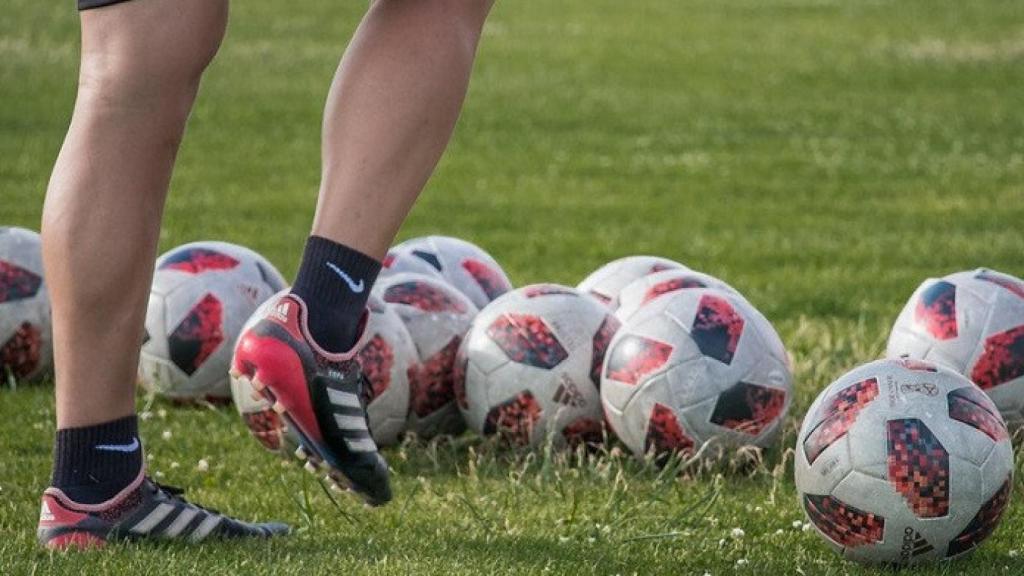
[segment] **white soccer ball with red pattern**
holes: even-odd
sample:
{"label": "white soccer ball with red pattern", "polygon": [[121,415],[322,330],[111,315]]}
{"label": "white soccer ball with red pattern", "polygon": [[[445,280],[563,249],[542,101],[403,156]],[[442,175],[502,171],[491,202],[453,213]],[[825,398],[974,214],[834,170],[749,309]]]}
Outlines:
{"label": "white soccer ball with red pattern", "polygon": [[367,303],[369,314],[364,336],[360,342],[357,359],[369,383],[367,413],[372,436],[378,446],[384,447],[396,444],[405,428],[410,402],[410,383],[409,376],[416,367],[417,355],[415,346],[399,315],[377,296],[371,295]]}
{"label": "white soccer ball with red pattern", "polygon": [[654,256],[639,255],[620,258],[603,265],[585,278],[577,285],[577,289],[591,296],[601,302],[614,311],[619,307],[619,294],[629,284],[642,277],[667,270],[688,270],[685,266],[670,259]]}
{"label": "white soccer ball with red pattern", "polygon": [[440,271],[421,257],[415,255],[412,251],[408,251],[396,247],[389,249],[384,259],[378,278],[383,279],[395,274],[408,273],[416,273],[421,274],[446,281]]}
{"label": "white soccer ball with red pattern", "polygon": [[430,438],[440,434],[459,434],[466,428],[455,401],[454,393],[454,367],[457,351],[478,310],[469,299],[442,279],[415,273],[399,273],[379,279],[374,291],[401,318],[416,348],[416,361],[409,371],[411,401],[406,429],[415,432],[420,438]]}
{"label": "white soccer ball with red pattern", "polygon": [[[411,256],[417,258],[439,273],[444,279],[470,299],[479,310],[489,303],[512,289],[511,282],[497,261],[480,247],[461,239],[445,236],[427,236],[408,240],[392,248],[390,252],[394,259],[391,265],[396,268],[402,260]],[[410,266],[408,271],[419,271]]]}
{"label": "white soccer ball with red pattern", "polygon": [[999,522],[1012,490],[1013,452],[1005,425],[992,401],[965,377],[940,365],[914,359],[887,359],[866,364],[842,376],[819,395],[804,420],[796,446],[795,477],[801,505],[820,535],[846,558],[865,563],[907,566],[951,558],[971,551],[991,534]]}
{"label": "white soccer ball with red pattern", "polygon": [[618,306],[615,312],[617,318],[624,323],[643,306],[649,302],[661,296],[682,290],[698,288],[712,288],[741,297],[740,292],[725,282],[713,276],[701,272],[683,268],[677,268],[646,275],[635,280],[622,289],[618,296]]}
{"label": "white soccer ball with red pattern", "polygon": [[887,356],[895,358],[903,356],[941,363],[964,375],[984,390],[993,400],[1007,423],[1013,428],[1024,426],[1024,281],[1010,275],[986,269],[949,274],[943,278],[926,280],[914,293],[896,321],[888,341]]}
{"label": "white soccer ball with red pattern", "polygon": [[[244,423],[254,438],[265,448],[286,458],[290,458],[301,443],[295,431],[289,429],[278,413],[273,410],[270,402],[256,392],[248,378],[238,378],[230,377],[230,385],[233,402]],[[268,299],[260,305],[243,327],[241,333],[245,333],[263,318],[282,296],[290,291],[286,288]]]}
{"label": "white soccer ball with red pattern", "polygon": [[157,260],[148,306],[139,366],[139,382],[145,389],[169,398],[186,401],[200,399],[225,402],[231,398],[228,372],[234,346],[243,326],[258,306],[286,285],[284,279],[269,261],[248,248],[223,242],[196,242],[172,249]]}
{"label": "white soccer ball with red pattern", "polygon": [[602,442],[604,432],[599,390],[601,363],[608,343],[619,323],[604,307],[573,288],[551,284],[539,284],[518,289],[498,299],[479,313],[459,352],[456,398],[470,429],[484,435],[497,434],[514,445],[541,446],[550,438],[554,447]]}
{"label": "white soccer ball with red pattern", "polygon": [[28,381],[36,378],[48,370],[52,361],[51,311],[43,273],[40,236],[34,232],[23,228],[0,227],[0,383]]}
{"label": "white soccer ball with red pattern", "polygon": [[772,325],[742,297],[712,289],[696,288],[665,295],[647,304],[625,323],[611,342],[603,367],[601,395],[609,425],[638,458],[652,453],[660,463],[673,453],[691,454],[708,441],[713,449],[746,445],[768,446],[778,434],[792,400],[793,386],[785,349]]}

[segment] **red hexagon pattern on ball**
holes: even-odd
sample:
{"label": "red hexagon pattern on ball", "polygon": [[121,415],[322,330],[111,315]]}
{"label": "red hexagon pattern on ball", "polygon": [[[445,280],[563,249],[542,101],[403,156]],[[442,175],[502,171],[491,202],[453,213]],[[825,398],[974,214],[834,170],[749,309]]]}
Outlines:
{"label": "red hexagon pattern on ball", "polygon": [[450,312],[463,313],[467,311],[464,303],[452,297],[444,291],[426,282],[418,281],[409,281],[389,286],[384,292],[383,298],[386,302],[411,306],[426,312]]}
{"label": "red hexagon pattern on ball", "polygon": [[389,388],[391,383],[391,374],[394,364],[394,352],[389,343],[379,334],[375,334],[372,338],[367,341],[357,354],[357,360],[370,385],[368,397],[368,401],[377,398]]}
{"label": "red hexagon pattern on ball", "polygon": [[957,555],[972,549],[988,537],[993,532],[1008,504],[1011,488],[1011,478],[1007,478],[999,490],[984,504],[980,508],[978,512],[965,529],[954,539],[949,544],[947,550],[947,557]]}
{"label": "red hexagon pattern on ball", "polygon": [[948,340],[958,337],[958,327],[956,313],[956,286],[946,281],[937,281],[922,292],[915,307],[915,322],[926,330],[930,335],[939,340]]}
{"label": "red hexagon pattern on ball", "polygon": [[206,271],[217,270],[228,270],[240,265],[237,260],[223,253],[203,248],[189,248],[176,251],[169,255],[160,265],[159,270],[174,270],[192,274],[198,274]]}
{"label": "red hexagon pattern on ball", "polygon": [[223,304],[212,294],[208,293],[201,299],[168,337],[170,356],[173,363],[186,374],[190,376],[201,367],[205,360],[211,356],[224,341],[223,328]]}
{"label": "red hexagon pattern on ball", "polygon": [[569,446],[574,448],[581,445],[592,446],[597,446],[604,440],[604,425],[602,421],[584,417],[582,417],[565,426],[562,433]]}
{"label": "red hexagon pattern on ball", "polygon": [[947,516],[949,509],[949,455],[941,443],[921,420],[912,418],[891,420],[887,424],[887,458],[888,480],[903,497],[914,514],[922,518],[935,518]]}
{"label": "red hexagon pattern on ball", "polygon": [[847,387],[839,391],[824,405],[815,416],[818,423],[808,434],[803,443],[803,448],[808,461],[811,464],[832,444],[847,433],[856,420],[861,410],[879,395],[878,379],[872,378]]}
{"label": "red hexagon pattern on ball", "polygon": [[696,278],[684,276],[682,277],[674,278],[660,282],[650,287],[643,296],[642,304],[645,304],[658,297],[665,294],[681,290],[699,288],[707,288],[706,284]]}
{"label": "red hexagon pattern on ball", "polygon": [[881,517],[858,509],[830,496],[805,494],[803,499],[806,512],[812,523],[831,540],[844,547],[853,548],[882,542],[884,533],[885,520]]}
{"label": "red hexagon pattern on ball", "polygon": [[689,453],[693,451],[695,444],[692,438],[687,435],[680,424],[674,411],[669,407],[659,403],[655,403],[651,413],[645,439],[645,453],[652,451],[659,456],[666,456],[676,453]]}
{"label": "red hexagon pattern on ball", "polygon": [[620,339],[612,350],[608,360],[605,372],[606,377],[626,384],[635,385],[644,377],[656,371],[666,364],[673,350],[672,345],[652,339],[630,334]]}
{"label": "red hexagon pattern on ball", "polygon": [[488,435],[498,434],[504,439],[512,444],[523,446],[529,444],[531,435],[535,425],[541,414],[541,407],[530,391],[524,391],[516,396],[499,405],[494,407],[488,412],[484,425],[484,433]]}
{"label": "red hexagon pattern on ball", "polygon": [[463,348],[459,349],[453,367],[453,385],[454,395],[457,406],[464,410],[468,410],[468,402],[466,396],[466,380],[468,368],[468,356],[463,353]]}
{"label": "red hexagon pattern on ball", "polygon": [[550,369],[555,367],[567,358],[568,354],[544,320],[539,316],[524,314],[506,313],[495,320],[487,329],[488,336],[499,346],[509,359],[515,362],[544,369]]}
{"label": "red hexagon pattern on ball", "polygon": [[267,449],[273,451],[277,451],[281,449],[282,422],[278,414],[269,408],[258,412],[243,413],[243,419],[253,436]]}
{"label": "red hexagon pattern on ball", "polygon": [[42,278],[38,275],[7,261],[0,261],[0,303],[4,303],[34,297],[42,284]]}
{"label": "red hexagon pattern on ball", "polygon": [[578,296],[577,292],[562,286],[555,284],[547,284],[544,283],[527,286],[522,289],[522,293],[527,299],[532,299],[544,296],[555,295]]}
{"label": "red hexagon pattern on ball", "polygon": [[477,283],[491,301],[511,290],[512,287],[502,275],[488,264],[475,259],[465,259],[461,264],[463,268]]}
{"label": "red hexagon pattern on ball", "polygon": [[769,427],[779,418],[785,406],[786,393],[782,390],[743,382],[739,382],[719,395],[710,419],[712,423],[750,435],[756,436]]}
{"label": "red hexagon pattern on ball", "polygon": [[1024,298],[1024,283],[1014,277],[989,270],[981,270],[975,276],[975,278],[997,284],[1008,290],[1020,298]]}
{"label": "red hexagon pattern on ball", "polygon": [[974,387],[966,387],[948,392],[947,401],[950,418],[962,422],[979,430],[987,435],[994,441],[998,442],[1009,437],[1008,431],[996,407],[985,393]]}
{"label": "red hexagon pattern on ball", "polygon": [[1024,324],[991,336],[985,341],[984,350],[972,369],[971,376],[972,381],[983,389],[990,389],[1020,377],[1024,375]]}
{"label": "red hexagon pattern on ball", "polygon": [[700,301],[691,331],[691,336],[704,355],[715,359],[725,364],[730,364],[735,354],[745,323],[743,319],[726,299],[712,294],[705,294]]}
{"label": "red hexagon pattern on ball", "polygon": [[457,352],[462,338],[454,337],[448,344],[433,356],[421,364],[415,364],[408,369],[409,380],[411,388],[411,411],[422,418],[427,416],[441,409],[456,399],[456,388],[455,380],[458,375],[455,369]]}
{"label": "red hexagon pattern on ball", "polygon": [[27,322],[22,324],[0,349],[0,380],[4,377],[4,369],[9,369],[15,378],[24,378],[31,374],[38,368],[41,354],[41,331],[35,326]]}
{"label": "red hexagon pattern on ball", "polygon": [[604,320],[594,335],[592,342],[592,357],[590,375],[590,379],[597,389],[600,389],[601,379],[601,372],[606,352],[612,338],[619,328],[620,324],[619,320],[615,317],[607,314]]}

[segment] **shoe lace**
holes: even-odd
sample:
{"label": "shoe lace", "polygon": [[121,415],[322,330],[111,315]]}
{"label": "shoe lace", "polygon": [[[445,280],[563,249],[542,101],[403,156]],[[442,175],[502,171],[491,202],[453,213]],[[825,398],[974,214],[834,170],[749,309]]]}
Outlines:
{"label": "shoe lace", "polygon": [[218,510],[204,506],[188,501],[184,496],[184,489],[177,487],[157,482],[151,479],[154,490],[161,492],[170,499],[179,501],[212,514],[221,515]]}

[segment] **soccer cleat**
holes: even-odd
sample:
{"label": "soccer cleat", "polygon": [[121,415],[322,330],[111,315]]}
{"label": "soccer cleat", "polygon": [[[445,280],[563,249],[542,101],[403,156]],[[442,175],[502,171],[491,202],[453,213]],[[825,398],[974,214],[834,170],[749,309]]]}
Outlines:
{"label": "soccer cleat", "polygon": [[[359,344],[345,354],[335,354],[324,351],[310,337],[306,320],[307,310],[302,300],[294,294],[287,294],[267,309],[266,315],[242,333],[237,345],[232,368],[232,377],[248,381],[255,390],[271,403],[290,429],[296,432],[302,446],[296,455],[306,460],[306,469],[314,473],[324,468],[331,483],[350,489],[371,505],[381,505],[391,500],[388,468],[370,433],[366,409],[369,386],[355,357]],[[364,317],[359,331],[366,326]]]}
{"label": "soccer cleat", "polygon": [[135,481],[108,501],[93,505],[80,504],[73,501],[58,488],[50,487],[44,491],[37,533],[40,544],[49,549],[60,550],[98,548],[110,541],[148,539],[175,539],[196,543],[209,539],[244,538],[264,538],[288,533],[289,526],[278,523],[247,523],[223,515],[215,511],[187,502],[181,495],[181,490],[156,484],[141,472]]}

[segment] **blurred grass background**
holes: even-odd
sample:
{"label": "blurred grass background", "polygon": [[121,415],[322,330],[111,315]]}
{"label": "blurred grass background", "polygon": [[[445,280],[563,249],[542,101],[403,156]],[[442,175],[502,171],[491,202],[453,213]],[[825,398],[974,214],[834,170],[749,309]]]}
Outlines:
{"label": "blurred grass background", "polygon": [[[659,253],[721,277],[746,293],[778,327],[796,359],[799,396],[788,435],[817,391],[845,369],[880,354],[888,326],[914,287],[925,277],[983,265],[1024,276],[1024,4],[1014,0],[949,1],[945,0],[645,0],[641,2],[508,0],[498,3],[487,25],[467,105],[450,149],[400,236],[440,233],[466,237],[490,249],[518,284],[542,280],[573,284],[604,261],[632,253]],[[368,573],[572,572],[716,574],[758,570],[774,573],[836,574],[862,572],[834,557],[815,536],[789,526],[800,518],[781,446],[753,473],[704,474],[678,483],[652,479],[653,473],[613,459],[578,467],[556,462],[544,469],[529,455],[507,458],[488,445],[412,446],[391,455],[398,472],[398,502],[385,511],[365,512],[342,500],[352,519],[338,515],[315,486],[310,500],[319,513],[309,520],[291,499],[307,480],[259,452],[231,411],[171,411],[144,424],[155,467],[215,505],[246,514],[275,515],[309,528],[293,539],[269,545],[145,548],[89,556],[95,571],[171,572]],[[228,36],[206,79],[178,162],[160,248],[202,238],[250,245],[292,276],[312,217],[318,180],[320,118],[330,76],[366,4],[359,2],[249,0],[234,3]],[[8,0],[0,24],[0,223],[37,228],[46,181],[71,114],[77,71],[77,17],[72,4]],[[32,545],[38,493],[47,481],[52,421],[51,393],[44,389],[0,394],[0,561],[12,573],[82,571],[82,564],[39,554]],[[1004,526],[971,563],[957,563],[935,573],[1022,573],[1024,513],[1015,505]],[[693,534],[631,543],[628,538],[684,530]],[[690,509],[717,486],[722,494],[710,508]],[[192,469],[202,455],[215,462],[205,477]],[[748,531],[742,542],[728,537],[734,523]]]}

